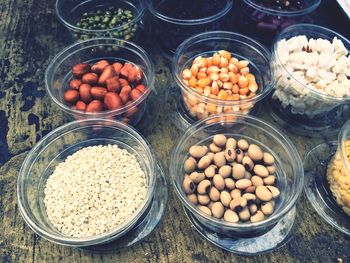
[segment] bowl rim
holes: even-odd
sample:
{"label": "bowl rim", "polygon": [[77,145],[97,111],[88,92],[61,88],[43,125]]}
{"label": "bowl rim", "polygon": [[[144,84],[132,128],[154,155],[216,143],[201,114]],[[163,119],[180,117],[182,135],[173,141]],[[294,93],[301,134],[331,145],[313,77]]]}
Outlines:
{"label": "bowl rim", "polygon": [[[80,247],[100,244],[112,240],[118,234],[124,235],[137,221],[145,212],[153,198],[156,181],[156,159],[154,153],[147,140],[133,128],[133,127],[119,121],[99,118],[92,118],[90,119],[73,121],[65,124],[53,130],[43,137],[29,152],[23,162],[19,171],[17,181],[17,202],[22,216],[27,224],[35,233],[54,243],[75,247]],[[125,131],[135,139],[137,139],[150,154],[151,165],[150,169],[151,173],[149,177],[149,186],[144,200],[128,220],[125,220],[121,225],[114,228],[110,231],[93,236],[85,237],[76,237],[62,236],[65,235],[58,230],[56,231],[63,235],[60,235],[53,234],[43,230],[41,226],[36,224],[27,213],[31,210],[25,206],[22,194],[23,190],[25,192],[23,179],[28,177],[28,172],[25,174],[25,169],[31,170],[33,164],[29,163],[31,159],[39,154],[57,139],[72,131],[92,126],[113,127]],[[44,144],[44,148],[39,153],[35,153]]]}
{"label": "bowl rim", "polygon": [[[187,39],[179,45],[175,52],[172,64],[172,73],[177,84],[182,90],[198,99],[202,102],[218,105],[230,106],[234,106],[252,102],[257,102],[263,99],[270,93],[273,88],[275,84],[275,80],[270,61],[272,57],[271,52],[267,48],[257,41],[245,35],[238,33],[227,31],[210,31],[202,33],[193,36]],[[270,82],[266,83],[261,92],[257,93],[254,97],[242,99],[238,100],[239,101],[222,100],[215,98],[211,98],[199,93],[194,89],[188,86],[181,77],[181,73],[179,69],[179,63],[180,58],[185,50],[189,47],[196,43],[203,41],[210,40],[219,40],[224,38],[228,40],[233,39],[240,41],[244,41],[244,45],[249,45],[251,49],[259,52],[264,58],[269,66]]]}
{"label": "bowl rim", "polygon": [[[140,8],[137,8],[138,11],[137,14],[131,21],[115,27],[106,29],[85,29],[74,25],[65,20],[61,14],[63,14],[60,12],[59,3],[63,0],[56,0],[55,5],[55,11],[56,15],[61,23],[65,26],[71,30],[75,32],[85,32],[94,34],[95,33],[102,33],[121,30],[131,25],[138,23],[143,18],[145,11],[145,0],[138,0],[141,4]],[[86,2],[86,1],[82,1],[81,5],[82,4]]]}
{"label": "bowl rim", "polygon": [[[327,94],[319,93],[305,85],[292,75],[287,69],[286,65],[283,64],[279,55],[278,56],[277,47],[279,42],[287,38],[282,38],[283,34],[290,32],[298,32],[301,28],[305,32],[306,30],[310,32],[318,33],[329,34],[333,35],[333,40],[336,36],[337,39],[350,46],[350,41],[340,34],[328,28],[322,26],[311,24],[297,24],[284,28],[280,33],[275,36],[273,47],[273,55],[272,62],[274,61],[274,57],[278,58],[276,61],[278,66],[280,66],[287,75],[296,82],[304,88],[308,90],[313,96],[319,99],[325,99],[340,103],[345,103],[350,101],[350,95],[346,97],[337,97]],[[348,56],[350,56],[350,51],[348,48]],[[305,36],[309,39],[313,37],[311,37]],[[301,35],[296,35],[292,37],[300,36]]]}
{"label": "bowl rim", "polygon": [[[253,227],[261,227],[271,225],[280,218],[291,210],[295,205],[303,190],[304,174],[303,163],[297,150],[290,139],[275,127],[266,121],[252,116],[236,113],[227,113],[221,114],[213,115],[205,119],[196,122],[191,127],[187,129],[173,150],[170,159],[169,171],[173,186],[174,184],[175,191],[182,204],[191,211],[191,213],[218,226],[224,226],[235,230],[242,229],[246,230]],[[247,122],[260,124],[260,127],[267,127],[270,129],[280,137],[279,141],[283,140],[285,146],[290,150],[289,155],[294,157],[295,163],[295,173],[293,173],[298,175],[298,181],[295,181],[295,193],[292,199],[278,214],[274,213],[264,220],[260,222],[252,223],[232,223],[219,219],[213,217],[206,214],[188,201],[186,196],[181,187],[179,188],[175,179],[176,174],[174,174],[176,163],[175,165],[176,156],[185,141],[193,136],[194,132],[203,130],[204,128],[212,125],[215,123],[224,123],[227,121],[210,122],[216,118],[223,119],[219,117],[234,117],[235,121],[230,121],[231,124],[238,119],[242,120],[242,123]],[[272,136],[277,139],[276,135],[270,134]],[[204,124],[207,122],[211,124]]]}
{"label": "bowl rim", "polygon": [[226,5],[223,10],[216,14],[206,17],[194,19],[181,19],[167,16],[160,13],[156,10],[157,8],[153,5],[153,1],[151,0],[147,2],[147,6],[150,13],[154,16],[166,22],[178,25],[198,25],[212,22],[224,16],[230,11],[233,6],[233,0],[224,0],[226,1]]}
{"label": "bowl rim", "polygon": [[[108,116],[112,116],[119,115],[136,106],[140,105],[148,96],[154,88],[155,78],[155,70],[153,62],[147,52],[139,46],[131,42],[125,40],[114,38],[94,38],[79,42],[78,42],[66,47],[57,54],[50,62],[45,72],[45,88],[53,102],[66,112],[77,116],[93,118],[102,118]],[[62,102],[58,100],[51,90],[51,83],[49,83],[49,78],[54,83],[54,76],[59,65],[57,65],[58,61],[62,62],[72,55],[82,50],[95,47],[102,44],[114,45],[131,51],[143,60],[149,69],[150,73],[146,77],[147,81],[146,85],[147,89],[140,98],[118,109],[98,112],[87,112],[74,109]],[[68,52],[70,53],[64,57],[62,56]],[[82,61],[77,63],[83,63]],[[79,46],[80,48],[76,50]]]}
{"label": "bowl rim", "polygon": [[253,8],[258,10],[258,11],[266,13],[271,15],[286,16],[293,16],[304,15],[312,12],[320,6],[321,0],[310,0],[313,2],[310,6],[299,10],[291,11],[282,11],[271,8],[264,7],[260,5],[255,3],[251,0],[243,0],[243,2]]}

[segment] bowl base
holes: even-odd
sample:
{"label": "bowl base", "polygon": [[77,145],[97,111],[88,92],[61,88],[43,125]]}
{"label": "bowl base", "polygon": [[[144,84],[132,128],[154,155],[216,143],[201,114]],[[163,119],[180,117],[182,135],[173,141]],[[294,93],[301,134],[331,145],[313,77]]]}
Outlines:
{"label": "bowl base", "polygon": [[94,252],[114,252],[131,246],[145,238],[153,231],[160,222],[164,213],[166,206],[168,198],[168,194],[167,181],[162,168],[158,163],[157,167],[156,182],[154,196],[149,208],[146,212],[138,221],[133,228],[120,238],[105,244],[83,247],[79,247],[79,249]]}
{"label": "bowl base", "polygon": [[270,98],[269,103],[268,109],[273,119],[280,125],[296,134],[303,135],[309,135],[315,133],[321,133],[325,135],[333,135],[337,134],[343,125],[350,117],[350,107],[347,105],[340,106],[321,116],[319,115],[312,119],[300,114],[292,114],[288,108],[283,108],[281,104],[277,100]]}
{"label": "bowl base", "polygon": [[[167,102],[171,104],[171,105],[174,110],[170,111],[168,115],[170,119],[177,128],[182,131],[185,131],[190,127],[196,122],[200,120],[192,116],[187,109],[182,97],[182,95],[178,87],[170,87],[166,95],[167,97]],[[250,116],[256,116],[259,111],[260,105],[260,103],[256,103],[252,109],[249,113]]]}
{"label": "bowl base", "polygon": [[327,172],[328,165],[337,150],[337,142],[330,142],[328,143],[320,144],[311,150],[306,156],[304,162],[305,177],[304,190],[309,201],[318,214],[329,224],[345,234],[350,235],[350,223],[349,216],[345,214],[341,208],[336,202],[330,190],[326,174]]}
{"label": "bowl base", "polygon": [[292,231],[293,226],[295,227],[294,223],[296,215],[296,208],[294,207],[270,230],[262,235],[248,238],[236,237],[236,238],[217,233],[209,229],[199,222],[188,210],[184,208],[186,214],[192,224],[199,233],[206,239],[210,242],[219,247],[225,250],[236,254],[252,256],[265,253],[270,252],[279,248],[286,244],[290,240],[292,236]]}

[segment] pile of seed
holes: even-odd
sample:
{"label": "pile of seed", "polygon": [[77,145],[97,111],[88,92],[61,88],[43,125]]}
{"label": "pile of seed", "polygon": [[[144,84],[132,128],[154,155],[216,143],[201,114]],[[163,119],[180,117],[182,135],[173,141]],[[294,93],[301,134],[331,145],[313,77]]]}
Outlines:
{"label": "pile of seed", "polygon": [[345,213],[350,216],[350,176],[348,173],[344,162],[350,161],[350,140],[347,140],[345,143],[346,152],[348,160],[342,159],[339,148],[335,155],[332,159],[328,166],[327,173],[327,179],[329,183],[331,192],[336,200],[337,204],[340,205]]}
{"label": "pile of seed", "polygon": [[144,200],[147,192],[147,185],[145,175],[140,166],[135,156],[115,145],[109,145],[105,146],[99,145],[84,148],[67,157],[65,161],[57,165],[53,173],[48,179],[45,188],[45,193],[44,202],[49,220],[58,230],[66,235],[74,237],[85,237],[97,235],[110,231],[126,221],[140,206]]}
{"label": "pile of seed", "polygon": [[274,157],[269,152],[263,152],[261,148],[255,144],[250,144],[244,139],[237,140],[233,138],[226,138],[226,135],[218,134],[213,137],[213,141],[209,146],[197,145],[191,146],[189,150],[189,157],[184,164],[185,176],[183,182],[183,189],[187,196],[190,202],[197,206],[202,211],[207,214],[219,219],[223,218],[226,221],[234,223],[240,222],[258,222],[263,220],[274,212],[275,200],[280,194],[279,189],[275,186],[276,178],[275,174],[276,170]]}
{"label": "pile of seed", "polygon": [[[88,12],[83,14],[81,18],[76,22],[75,26],[82,29],[91,30],[106,30],[111,29],[122,26],[129,23],[134,19],[134,13],[130,10],[119,8],[111,7],[107,10],[100,10]],[[133,24],[120,31],[115,31],[109,36],[114,37],[123,38],[127,40],[128,39],[132,38],[136,30],[137,26],[136,24]],[[83,35],[79,37],[82,39],[87,39],[89,36]]]}

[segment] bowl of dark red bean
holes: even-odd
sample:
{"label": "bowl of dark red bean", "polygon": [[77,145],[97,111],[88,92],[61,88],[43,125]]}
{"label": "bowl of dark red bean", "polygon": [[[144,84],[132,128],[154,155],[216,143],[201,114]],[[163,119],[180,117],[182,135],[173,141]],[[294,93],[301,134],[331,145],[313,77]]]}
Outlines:
{"label": "bowl of dark red bean", "polygon": [[279,31],[291,25],[298,23],[311,23],[312,21],[310,14],[312,12],[320,5],[321,0],[242,0],[241,5],[242,11],[240,17],[240,25],[242,29],[244,28],[245,33],[267,44],[271,44],[274,37]]}
{"label": "bowl of dark red bean", "polygon": [[[213,116],[195,123],[186,131],[173,151],[170,163],[170,173],[175,191],[182,203],[185,211],[191,222],[199,233],[211,242],[224,249],[234,253],[251,255],[273,250],[285,243],[290,235],[296,214],[295,204],[302,190],[304,173],[300,157],[292,142],[278,130],[266,122],[255,117],[231,113]],[[221,121],[214,121],[218,116]]]}

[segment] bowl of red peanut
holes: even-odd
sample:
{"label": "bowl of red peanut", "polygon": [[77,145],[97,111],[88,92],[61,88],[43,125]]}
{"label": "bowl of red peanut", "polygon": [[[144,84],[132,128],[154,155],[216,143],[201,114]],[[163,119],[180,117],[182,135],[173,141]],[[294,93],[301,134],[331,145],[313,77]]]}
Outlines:
{"label": "bowl of red peanut", "polygon": [[108,38],[98,38],[73,44],[63,50],[52,60],[47,69],[45,75],[45,84],[49,95],[56,105],[76,119],[97,118],[106,118],[119,120],[132,125],[136,125],[140,121],[146,110],[146,99],[153,89],[154,79],[154,67],[148,55],[143,49],[132,43],[123,40]]}

